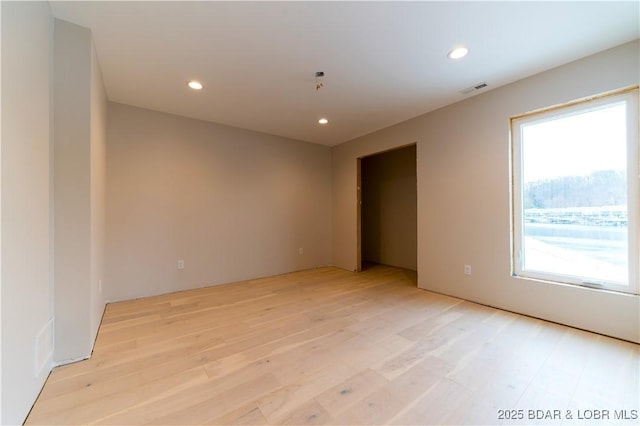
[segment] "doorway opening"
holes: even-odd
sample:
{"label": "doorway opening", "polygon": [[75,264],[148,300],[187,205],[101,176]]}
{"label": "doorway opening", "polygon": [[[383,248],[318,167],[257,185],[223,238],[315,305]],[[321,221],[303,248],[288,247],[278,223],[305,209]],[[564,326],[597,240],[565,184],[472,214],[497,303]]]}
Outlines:
{"label": "doorway opening", "polygon": [[364,157],[358,159],[357,171],[358,205],[358,221],[357,225],[358,239],[357,267],[360,272],[369,265],[381,264],[417,271],[417,189],[416,144],[406,146]]}

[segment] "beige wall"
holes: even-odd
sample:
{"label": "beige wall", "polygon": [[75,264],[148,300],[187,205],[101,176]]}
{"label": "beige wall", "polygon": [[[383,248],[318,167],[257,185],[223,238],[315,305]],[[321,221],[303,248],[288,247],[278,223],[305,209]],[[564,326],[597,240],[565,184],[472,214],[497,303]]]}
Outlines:
{"label": "beige wall", "polygon": [[91,348],[95,340],[105,307],[104,287],[105,267],[105,255],[106,209],[106,139],[107,117],[107,99],[100,67],[94,45],[91,42],[91,97],[90,108],[91,112],[90,141],[90,182],[91,187],[90,204],[90,294],[90,328],[89,337]]}
{"label": "beige wall", "polygon": [[41,331],[47,332],[53,314],[50,272],[52,261],[50,246],[51,241],[50,206],[52,195],[50,186],[51,108],[50,84],[53,24],[48,2],[2,2],[2,97],[1,164],[2,228],[2,279],[2,384],[2,415],[1,424],[21,424],[38,394],[51,368],[51,352],[42,341],[40,358],[43,369],[37,372],[36,340]]}
{"label": "beige wall", "polygon": [[[331,263],[331,172],[330,149],[326,147],[117,104],[110,102],[108,111],[107,166],[106,298],[113,301],[241,280],[327,265]],[[185,260],[185,269],[177,270],[178,259]]]}
{"label": "beige wall", "polygon": [[[633,42],[534,76],[338,146],[333,149],[333,241],[334,265],[354,270],[356,263],[356,158],[417,141],[418,219],[418,259],[419,287],[633,341],[640,342],[640,297],[512,278],[510,270],[509,117],[532,110],[639,83],[639,44]],[[473,273],[470,277],[463,274],[463,264],[471,264]]]}
{"label": "beige wall", "polygon": [[55,204],[55,243],[54,248],[56,337],[55,360],[60,364],[90,356],[97,330],[104,306],[104,300],[97,287],[103,273],[105,172],[106,98],[102,84],[102,79],[92,43],[91,33],[88,29],[60,20],[55,20],[54,75],[55,147]]}
{"label": "beige wall", "polygon": [[1,263],[2,283],[2,394],[0,423],[19,424],[24,421],[54,362],[87,357],[90,353],[104,305],[97,285],[104,273],[106,97],[89,30],[53,19],[48,2],[2,2],[2,143],[1,147],[2,243]]}
{"label": "beige wall", "polygon": [[362,230],[362,260],[414,270],[417,270],[417,192],[416,169],[416,147],[413,145],[367,157],[361,160],[362,216],[361,224]]}

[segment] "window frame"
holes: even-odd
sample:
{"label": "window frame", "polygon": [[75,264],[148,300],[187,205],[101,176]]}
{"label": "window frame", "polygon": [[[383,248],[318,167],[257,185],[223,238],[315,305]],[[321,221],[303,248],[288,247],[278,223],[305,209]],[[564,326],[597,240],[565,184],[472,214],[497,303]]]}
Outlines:
{"label": "window frame", "polygon": [[[510,118],[510,129],[511,225],[511,275],[517,278],[538,280],[560,284],[567,284],[625,293],[639,294],[640,276],[640,192],[639,105],[639,93],[638,86],[626,88],[518,115]],[[589,282],[580,277],[528,270],[524,268],[522,254],[524,239],[523,173],[522,132],[523,125],[548,121],[561,117],[566,117],[618,102],[625,102],[627,113],[627,190],[628,226],[627,230],[628,240],[628,286],[609,282]]]}

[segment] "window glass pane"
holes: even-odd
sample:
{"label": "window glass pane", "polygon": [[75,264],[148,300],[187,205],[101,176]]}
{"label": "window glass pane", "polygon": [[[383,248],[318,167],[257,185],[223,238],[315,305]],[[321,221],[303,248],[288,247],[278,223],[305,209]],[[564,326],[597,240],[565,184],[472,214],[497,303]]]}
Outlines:
{"label": "window glass pane", "polygon": [[626,102],[619,102],[601,107],[558,116],[522,125],[521,129],[522,155],[522,228],[521,265],[523,270],[576,277],[585,282],[628,284],[629,276],[628,235]]}

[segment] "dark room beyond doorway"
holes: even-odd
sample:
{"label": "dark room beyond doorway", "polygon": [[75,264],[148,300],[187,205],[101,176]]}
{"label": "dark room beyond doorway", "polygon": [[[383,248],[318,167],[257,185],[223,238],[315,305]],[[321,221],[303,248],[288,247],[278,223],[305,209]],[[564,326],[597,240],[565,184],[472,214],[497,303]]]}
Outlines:
{"label": "dark room beyond doorway", "polygon": [[361,268],[373,263],[400,267],[417,271],[417,186],[416,163],[416,144],[362,158],[360,162],[361,212],[360,222],[361,240]]}

